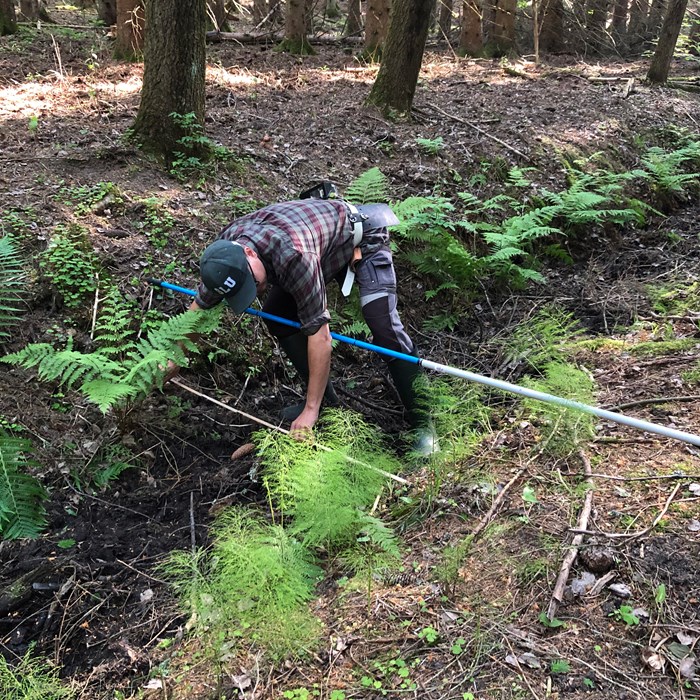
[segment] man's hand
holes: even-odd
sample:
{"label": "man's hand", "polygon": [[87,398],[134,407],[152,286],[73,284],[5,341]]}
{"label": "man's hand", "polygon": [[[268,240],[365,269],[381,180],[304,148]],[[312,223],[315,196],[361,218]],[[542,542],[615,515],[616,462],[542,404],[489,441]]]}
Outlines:
{"label": "man's hand", "polygon": [[290,427],[290,433],[295,440],[305,440],[310,438],[312,434],[312,429],[317,421],[319,413],[318,410],[311,409],[307,406],[297,418],[292,423]]}
{"label": "man's hand", "polygon": [[165,368],[164,367],[165,373],[163,379],[163,385],[167,384],[167,383],[178,375],[180,370],[180,366],[176,364],[171,360],[169,360]]}

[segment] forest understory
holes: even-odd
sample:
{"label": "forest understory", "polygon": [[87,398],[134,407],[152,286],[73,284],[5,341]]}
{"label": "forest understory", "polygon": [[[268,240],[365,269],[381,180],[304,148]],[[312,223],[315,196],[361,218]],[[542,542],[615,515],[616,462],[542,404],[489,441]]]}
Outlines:
{"label": "forest understory", "polygon": [[[0,363],[0,427],[3,434],[32,442],[31,475],[47,490],[46,526],[38,537],[0,542],[0,685],[14,668],[27,677],[43,678],[54,693],[34,696],[90,699],[384,698],[475,700],[488,698],[700,698],[700,447],[599,420],[546,412],[511,395],[450,382],[444,390],[448,416],[436,416],[444,453],[425,463],[415,461],[406,448],[403,414],[383,363],[377,356],[339,344],[334,351],[332,374],[345,409],[381,437],[406,483],[387,480],[365,510],[395,533],[400,553],[393,563],[355,575],[330,546],[313,553],[322,574],[306,607],[320,623],[317,644],[308,647],[300,625],[297,648],[276,658],[246,622],[224,641],[206,636],[162,568],[172,551],[188,552],[211,545],[213,525],[228,508],[244,508],[271,519],[259,425],[229,407],[276,425],[280,407],[302,395],[303,388],[258,319],[226,316],[179,379],[124,411],[103,413],[75,389],[38,379],[35,371]],[[45,26],[0,39],[0,237],[12,236],[26,271],[21,310],[1,354],[16,353],[31,342],[94,351],[108,283],[130,302],[134,332],[145,333],[189,305],[187,297],[152,289],[146,278],[155,277],[192,289],[197,282],[198,255],[230,219],[276,201],[290,199],[321,178],[335,182],[342,193],[372,168],[379,168],[391,203],[405,202],[410,196],[447,198],[458,208],[434,225],[435,241],[453,234],[473,257],[488,259],[483,230],[450,226],[461,220],[459,207],[487,203],[471,221],[514,220],[596,172],[596,192],[622,197],[604,174],[640,173],[624,181],[625,200],[617,199],[598,217],[577,219],[562,204],[550,226],[559,232],[529,240],[524,233],[516,255],[482,263],[471,286],[447,285],[431,242],[399,231],[394,237],[401,315],[423,358],[575,398],[590,381],[591,403],[688,433],[700,435],[700,102],[697,93],[645,84],[646,62],[583,61],[572,55],[549,57],[538,65],[526,60],[459,59],[446,49],[426,53],[410,120],[394,122],[362,105],[378,69],[331,45],[303,59],[258,46],[223,42],[207,46],[206,136],[228,155],[208,164],[180,163],[169,169],[142,154],[125,137],[137,113],[142,66],[110,59],[110,40],[98,29]],[[82,241],[75,250],[91,261],[91,280],[66,258],[47,255],[59,238]],[[353,304],[332,295],[333,331],[360,333]],[[580,538],[561,601],[553,602],[558,577],[574,537]],[[578,372],[559,384],[546,368],[555,360]],[[693,82],[699,63],[674,62],[672,73]],[[53,12],[65,25],[85,25],[82,14]],[[696,154],[684,161],[667,156],[686,148]]]}

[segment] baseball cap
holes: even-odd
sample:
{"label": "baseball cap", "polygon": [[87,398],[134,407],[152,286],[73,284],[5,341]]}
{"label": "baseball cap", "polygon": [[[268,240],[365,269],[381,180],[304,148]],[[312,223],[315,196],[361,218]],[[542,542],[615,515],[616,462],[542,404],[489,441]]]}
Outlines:
{"label": "baseball cap", "polygon": [[222,295],[224,300],[234,312],[241,313],[252,303],[256,296],[257,292],[255,281],[251,272],[243,246],[235,242],[219,239],[207,247],[200,258],[200,273],[203,284],[210,291]]}

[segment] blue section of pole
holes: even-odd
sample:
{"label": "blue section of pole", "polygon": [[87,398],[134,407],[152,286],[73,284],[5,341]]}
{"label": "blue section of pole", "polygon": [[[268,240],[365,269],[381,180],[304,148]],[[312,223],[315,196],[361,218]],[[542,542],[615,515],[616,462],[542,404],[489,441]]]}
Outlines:
{"label": "blue section of pole", "polygon": [[[700,436],[637,419],[628,416],[506,382],[427,360],[331,332],[333,339],[387,356],[420,365],[426,369],[460,378],[528,398],[576,410],[637,429],[692,444],[700,447]],[[292,327],[299,328],[300,323],[248,307],[246,313]],[[150,279],[146,280],[151,284],[196,297],[196,291],[158,280]]]}

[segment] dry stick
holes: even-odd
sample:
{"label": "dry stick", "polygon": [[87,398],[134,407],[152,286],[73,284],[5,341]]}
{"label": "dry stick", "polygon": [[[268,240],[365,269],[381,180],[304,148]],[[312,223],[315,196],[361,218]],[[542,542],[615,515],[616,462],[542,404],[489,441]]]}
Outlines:
{"label": "dry stick", "polygon": [[485,515],[481,519],[471,534],[473,538],[476,538],[480,533],[490,522],[495,512],[499,506],[508,490],[522,475],[526,470],[526,468],[521,468],[515,475],[503,488],[494,500],[491,506]]}
{"label": "dry stick", "polygon": [[625,403],[610,407],[606,410],[617,411],[621,411],[632,407],[643,406],[653,404],[679,402],[687,402],[700,400],[700,395],[689,395],[687,396],[675,396],[648,398]]}
{"label": "dry stick", "polygon": [[[169,382],[220,407],[243,416],[248,419],[278,432],[289,435],[290,431],[234,408],[192,388],[176,378],[172,378]],[[372,470],[381,475],[404,485],[410,485],[409,481],[403,478],[346,455],[345,458],[352,463],[357,464]],[[332,452],[332,449],[324,445],[316,444],[317,448],[326,452]]]}
{"label": "dry stick", "polygon": [[432,108],[447,117],[472,128],[482,135],[493,140],[512,152],[528,161],[530,160],[529,156],[519,151],[505,142],[473,124],[474,123],[461,119],[461,118],[450,114],[442,110],[435,105],[431,105]]}
{"label": "dry stick", "polygon": [[635,477],[628,477],[596,473],[588,475],[593,478],[599,478],[611,480],[628,482],[656,480],[677,479],[700,479],[700,474],[679,474],[659,475],[655,475]]}
{"label": "dry stick", "polygon": [[[562,602],[565,587],[572,567],[578,555],[578,549],[583,541],[584,533],[579,531],[572,540],[571,547],[564,558],[552,595],[547,611],[547,616],[550,621],[554,619],[558,605]],[[586,493],[583,505],[577,523],[577,530],[586,530],[592,507],[593,497],[592,482],[590,476],[592,472],[591,463],[581,448],[578,453],[583,463],[586,476],[585,482],[589,487]]]}

